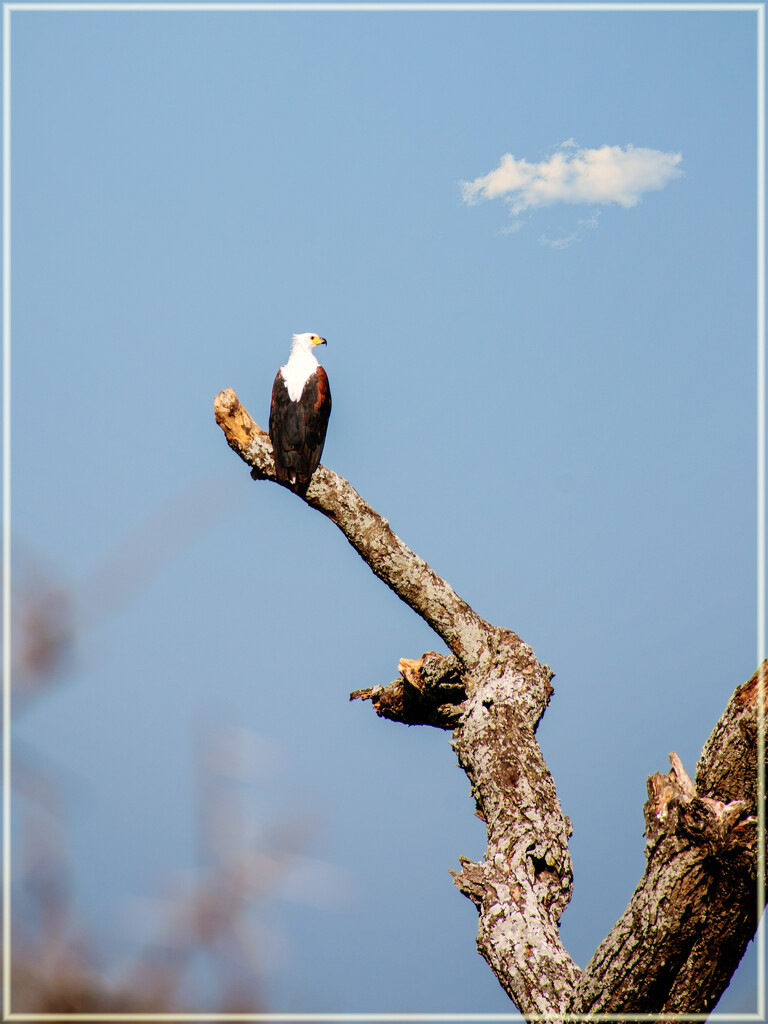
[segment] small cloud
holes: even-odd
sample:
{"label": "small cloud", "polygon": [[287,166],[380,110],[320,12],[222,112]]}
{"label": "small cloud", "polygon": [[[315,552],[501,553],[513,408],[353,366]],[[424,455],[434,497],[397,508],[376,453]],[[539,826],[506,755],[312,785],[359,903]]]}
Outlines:
{"label": "small cloud", "polygon": [[498,166],[486,175],[460,183],[464,203],[472,205],[484,199],[501,198],[510,205],[511,215],[516,217],[525,210],[560,203],[602,205],[617,204],[627,209],[637,205],[646,192],[660,190],[670,181],[681,176],[681,154],[628,145],[622,147],[604,145],[595,149],[579,148],[572,138],[561,144],[549,158],[538,163],[516,158],[510,153],[503,155]]}
{"label": "small cloud", "polygon": [[569,247],[576,242],[580,240],[577,232],[572,234],[555,239],[551,239],[545,235],[539,236],[539,245],[550,247],[555,250],[561,250]]}
{"label": "small cloud", "polygon": [[598,226],[598,222],[601,212],[600,210],[595,210],[589,218],[577,220],[577,225],[594,231]]}
{"label": "small cloud", "polygon": [[499,229],[498,234],[510,234],[515,233],[523,227],[525,223],[523,220],[514,220],[508,225]]}

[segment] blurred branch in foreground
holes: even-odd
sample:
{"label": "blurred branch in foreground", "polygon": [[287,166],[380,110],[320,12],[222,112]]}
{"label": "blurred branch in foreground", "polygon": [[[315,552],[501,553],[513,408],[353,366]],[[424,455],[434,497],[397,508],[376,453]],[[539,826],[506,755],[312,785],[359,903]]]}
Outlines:
{"label": "blurred branch in foreground", "polygon": [[[15,743],[12,778],[14,789],[13,845],[14,863],[12,954],[12,1008],[14,1013],[135,1013],[192,1012],[186,992],[203,964],[214,1012],[260,1012],[264,1010],[261,964],[265,941],[255,933],[254,913],[288,872],[302,869],[298,852],[307,840],[309,822],[299,819],[265,835],[261,824],[249,818],[245,807],[224,798],[225,776],[243,772],[243,747],[260,740],[231,729],[203,737],[197,783],[201,867],[162,902],[149,937],[116,976],[103,961],[100,943],[79,913],[70,864],[60,766],[27,746]],[[21,548],[14,553],[12,667],[14,712],[22,711],[72,677],[81,659],[81,637],[136,596],[155,572],[193,540],[228,515],[234,503],[222,499],[221,481],[205,479],[189,485],[154,511],[75,586],[64,585],[44,558]],[[224,750],[230,767],[222,771]]]}
{"label": "blurred branch in foreground", "polygon": [[[37,800],[23,800],[21,879],[14,916],[12,993],[14,1011],[28,1013],[128,1013],[191,1012],[187,990],[205,961],[211,1002],[220,1012],[263,1012],[260,946],[252,923],[260,902],[270,895],[279,878],[293,869],[298,847],[306,837],[306,822],[293,823],[274,838],[282,841],[274,845],[269,837],[254,841],[255,823],[245,820],[222,795],[220,779],[206,778],[200,810],[201,847],[215,852],[213,863],[202,866],[191,879],[173,886],[175,892],[162,901],[162,914],[150,937],[115,978],[103,966],[98,943],[78,917],[62,821],[53,790],[41,775],[34,780]],[[225,732],[231,752],[232,729]]]}
{"label": "blurred branch in foreground", "polygon": [[82,655],[75,642],[121,611],[162,569],[198,538],[230,516],[235,502],[228,499],[233,489],[216,473],[185,484],[153,509],[145,518],[115,542],[110,550],[76,582],[64,583],[51,555],[43,555],[15,539],[12,557],[12,683],[15,714],[79,666]]}

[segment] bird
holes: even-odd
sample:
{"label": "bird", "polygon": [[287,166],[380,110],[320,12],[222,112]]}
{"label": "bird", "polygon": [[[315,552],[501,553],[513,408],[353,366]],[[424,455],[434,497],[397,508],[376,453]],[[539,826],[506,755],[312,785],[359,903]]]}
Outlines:
{"label": "bird", "polygon": [[331,409],[331,395],[327,374],[314,355],[315,347],[328,344],[326,339],[316,334],[293,334],[290,356],[287,363],[279,368],[273,384],[269,422],[269,435],[272,442],[277,480],[298,494],[305,494],[322,453]]}

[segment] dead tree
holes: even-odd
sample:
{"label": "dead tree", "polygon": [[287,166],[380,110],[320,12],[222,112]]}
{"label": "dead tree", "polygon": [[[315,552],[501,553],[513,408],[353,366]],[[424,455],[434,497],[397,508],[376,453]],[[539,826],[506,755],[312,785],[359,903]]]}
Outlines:
{"label": "dead tree", "polygon": [[[396,536],[388,524],[342,477],[320,465],[303,500],[334,522],[375,574],[438,634],[451,652],[449,657],[430,652],[415,660],[401,659],[396,682],[355,692],[350,698],[370,699],[377,714],[397,722],[428,725],[453,731],[452,745],[468,777],[478,814],[487,825],[488,847],[481,863],[463,859],[454,883],[476,906],[479,917],[477,947],[516,1006],[529,1020],[543,1014],[575,1018],[594,1013],[699,1014],[710,1011],[726,987],[757,927],[759,890],[758,761],[764,759],[763,720],[766,664],[734,693],[705,746],[693,780],[673,753],[670,772],[647,780],[645,870],[628,907],[582,971],[572,959],[559,938],[559,920],[572,895],[572,869],[568,841],[572,831],[534,734],[553,693],[551,671],[516,633],[484,621],[428,565]],[[256,425],[230,388],[215,398],[215,416],[231,448],[250,466],[253,479],[276,481],[270,437]]]}

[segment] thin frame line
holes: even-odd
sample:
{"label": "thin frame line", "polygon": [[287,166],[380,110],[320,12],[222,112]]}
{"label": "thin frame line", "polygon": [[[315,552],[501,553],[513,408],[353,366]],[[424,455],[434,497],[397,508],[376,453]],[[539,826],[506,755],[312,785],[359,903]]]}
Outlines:
{"label": "thin frame line", "polygon": [[760,1016],[764,1018],[765,1004],[765,927],[763,916],[765,905],[765,749],[765,697],[766,677],[762,667],[766,652],[766,521],[765,444],[766,440],[765,389],[766,354],[765,349],[765,70],[764,5],[757,11],[757,197],[757,414],[757,653],[758,675],[757,793],[758,803],[758,926],[756,938],[757,962],[757,1005]]}
{"label": "thin frame line", "polygon": [[291,12],[390,12],[467,11],[480,12],[508,11],[545,13],[584,12],[698,12],[759,12],[764,6],[760,3],[635,3],[596,3],[476,2],[444,2],[440,3],[408,2],[294,2],[290,2],[153,3],[118,2],[114,4],[104,3],[12,3],[5,5],[10,11],[63,12],[189,12],[231,12],[254,11]]}
{"label": "thin frame line", "polygon": [[[212,1012],[205,1014],[144,1014],[140,1013],[112,1014],[99,1013],[85,1014],[11,1014],[4,1019],[11,1021],[218,1021],[281,1021],[285,1022],[344,1021],[384,1022],[389,1021],[455,1021],[459,1022],[504,1021],[522,1021],[521,1013],[502,1014],[498,1013],[444,1013],[358,1013],[278,1013],[224,1014]],[[736,1022],[751,1022],[764,1020],[759,1014],[737,1013],[727,1015],[707,1014],[652,1014],[632,1013],[600,1014],[527,1014],[524,1019],[528,1021],[596,1022],[641,1021],[655,1022],[680,1019],[689,1022],[705,1022],[711,1020],[726,1020]]]}
{"label": "thin frame line", "polygon": [[11,320],[11,252],[10,154],[11,150],[10,115],[10,20],[10,9],[3,10],[3,447],[3,581],[2,588],[3,612],[2,616],[3,666],[3,939],[3,1015],[10,1015],[11,988],[10,925],[11,860],[10,853],[11,691],[10,680],[11,656],[10,545],[11,538],[10,517],[10,342]]}
{"label": "thin frame line", "polygon": [[[127,13],[178,12],[417,12],[632,12],[755,12],[757,16],[757,221],[757,421],[757,515],[757,643],[759,667],[765,656],[766,573],[765,488],[765,169],[764,94],[765,82],[764,3],[618,3],[534,3],[496,2],[460,3],[355,2],[135,3],[3,3],[3,535],[3,883],[3,1018],[12,1021],[297,1021],[521,1021],[521,1013],[502,1014],[270,1013],[238,1014],[12,1014],[10,1008],[10,632],[10,446],[11,149],[10,116],[11,13],[28,11],[52,13],[93,12]],[[755,935],[758,956],[757,1013],[714,1014],[664,1014],[664,1019],[692,1021],[759,1021],[764,1019],[765,980],[759,968],[764,964],[765,940],[762,915]],[[764,697],[766,679],[758,672],[758,818],[758,864],[764,864],[764,746],[765,742]],[[531,1014],[525,1019],[540,1021],[657,1021],[660,1014]],[[765,904],[764,871],[759,870],[758,909],[761,915]]]}

